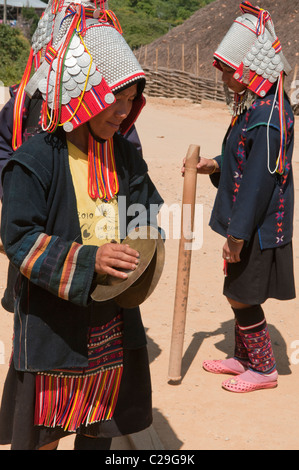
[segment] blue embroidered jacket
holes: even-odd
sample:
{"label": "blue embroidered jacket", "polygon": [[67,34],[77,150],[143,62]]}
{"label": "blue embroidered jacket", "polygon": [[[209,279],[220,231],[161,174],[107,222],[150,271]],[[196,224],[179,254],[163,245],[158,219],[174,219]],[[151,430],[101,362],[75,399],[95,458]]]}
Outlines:
{"label": "blue embroidered jacket", "polygon": [[[212,178],[213,184],[218,185],[218,189],[210,221],[210,225],[213,230],[225,237],[229,235],[249,241],[254,233],[258,229],[261,249],[273,248],[284,245],[292,240],[293,230],[294,195],[292,164],[292,158],[294,142],[294,117],[287,96],[284,100],[287,132],[286,168],[283,176],[273,173],[280,150],[280,140],[278,102],[275,103],[272,117],[271,113],[275,96],[275,85],[265,98],[257,98],[249,110],[244,112],[238,119],[235,125],[229,128],[223,143],[223,151],[221,156],[217,157],[221,170],[219,183]],[[268,151],[268,132],[269,134],[269,156]],[[270,117],[270,126],[268,123]]]}
{"label": "blue embroidered jacket", "polygon": [[[1,227],[1,236],[8,258],[20,271],[22,275],[18,286],[15,307],[14,338],[14,365],[17,370],[28,371],[44,371],[62,368],[84,368],[88,366],[87,339],[88,327],[105,324],[121,312],[124,319],[124,348],[135,349],[147,344],[139,309],[122,309],[113,301],[91,302],[90,293],[94,287],[96,246],[83,245],[77,211],[76,198],[69,166],[67,145],[64,132],[51,135],[44,133],[38,134],[25,143],[16,151],[3,170],[3,205]],[[125,197],[125,206],[120,216],[120,228],[123,235],[134,215],[128,216],[128,206],[138,203],[144,207],[148,223],[152,222],[150,204],[159,205],[163,202],[148,174],[146,164],[133,145],[120,136],[115,134],[114,141],[116,165],[119,181],[119,196]]]}

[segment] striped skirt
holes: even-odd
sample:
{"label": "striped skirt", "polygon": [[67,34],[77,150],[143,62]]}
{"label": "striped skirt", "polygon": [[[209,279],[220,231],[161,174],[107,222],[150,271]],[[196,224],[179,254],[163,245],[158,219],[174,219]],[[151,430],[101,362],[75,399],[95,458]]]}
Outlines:
{"label": "striped skirt", "polygon": [[82,425],[86,426],[100,421],[111,420],[117,402],[123,369],[123,324],[122,317],[120,314],[104,326],[90,328],[88,338],[88,367],[84,370],[65,370],[61,369],[41,374],[37,374],[36,378],[35,409],[34,424],[49,427],[60,427],[65,431],[74,432]]}

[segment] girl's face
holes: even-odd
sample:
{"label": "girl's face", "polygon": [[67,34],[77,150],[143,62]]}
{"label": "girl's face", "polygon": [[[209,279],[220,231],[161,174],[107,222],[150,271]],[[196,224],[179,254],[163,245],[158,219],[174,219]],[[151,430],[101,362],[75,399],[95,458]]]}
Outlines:
{"label": "girl's face", "polygon": [[132,108],[133,102],[137,95],[137,84],[135,84],[130,87],[120,92],[115,95],[116,101],[110,106],[105,110],[101,112],[89,121],[89,124],[94,135],[99,138],[106,140],[113,137],[114,134],[119,130],[120,126],[130,113]]}
{"label": "girl's face", "polygon": [[221,62],[219,62],[219,64],[222,70],[222,81],[233,91],[237,93],[240,93],[244,91],[247,87],[243,84],[239,82],[234,78],[235,70],[232,68]]}

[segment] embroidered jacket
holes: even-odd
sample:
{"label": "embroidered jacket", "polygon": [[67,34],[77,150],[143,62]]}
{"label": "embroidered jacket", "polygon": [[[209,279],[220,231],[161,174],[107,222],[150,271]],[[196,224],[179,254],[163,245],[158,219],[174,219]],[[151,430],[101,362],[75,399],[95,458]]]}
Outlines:
{"label": "embroidered jacket", "polygon": [[[35,136],[21,146],[15,153],[3,171],[3,186],[4,190],[1,235],[6,252],[10,260],[20,271],[22,275],[17,291],[14,334],[14,363],[17,370],[38,371],[87,366],[87,327],[104,324],[121,312],[124,316],[124,347],[133,349],[143,346],[146,342],[139,309],[122,310],[112,301],[98,303],[90,301],[90,293],[93,288],[95,259],[97,246],[83,246],[77,212],[75,194],[68,162],[68,153],[65,135],[62,131],[53,135],[42,133]],[[132,204],[143,204],[149,222],[149,204],[162,204],[162,200],[147,173],[147,166],[133,145],[117,134],[114,140],[116,166],[119,179],[119,196],[125,197],[126,207],[122,208],[120,223],[123,236],[130,220],[127,209]]]}
{"label": "embroidered jacket", "polygon": [[284,245],[292,240],[293,230],[294,195],[292,164],[291,165],[294,142],[294,117],[288,100],[285,96],[285,108],[287,131],[287,159],[285,173],[281,178],[277,173],[271,174],[275,168],[280,148],[279,116],[277,103],[275,104],[269,127],[269,157],[267,142],[268,123],[274,100],[275,86],[264,99],[258,98],[253,104],[250,109],[241,115],[234,126],[230,127],[224,140],[222,156],[216,157],[221,169],[219,184],[215,182],[215,177],[211,179],[218,188],[210,223],[212,229],[225,237],[229,235],[248,241],[258,229],[261,249],[273,248]]}

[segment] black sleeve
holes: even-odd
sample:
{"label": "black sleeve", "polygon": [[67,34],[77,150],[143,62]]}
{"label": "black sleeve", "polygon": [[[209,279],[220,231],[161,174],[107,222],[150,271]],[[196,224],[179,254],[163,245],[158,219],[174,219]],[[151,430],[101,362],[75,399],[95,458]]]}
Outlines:
{"label": "black sleeve", "polygon": [[[15,98],[13,96],[6,104],[2,109],[0,113],[0,176],[3,169],[11,157],[13,153],[12,144],[13,122],[14,102]],[[0,198],[2,199],[3,195],[3,190],[0,177]]]}

